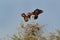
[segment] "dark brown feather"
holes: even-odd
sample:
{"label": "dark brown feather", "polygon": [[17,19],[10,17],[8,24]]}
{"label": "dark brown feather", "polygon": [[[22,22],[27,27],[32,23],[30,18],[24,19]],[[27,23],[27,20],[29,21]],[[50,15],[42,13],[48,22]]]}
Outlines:
{"label": "dark brown feather", "polygon": [[23,13],[20,15],[24,18],[25,22],[28,22],[30,18],[31,14],[29,12],[27,15],[24,13]]}
{"label": "dark brown feather", "polygon": [[43,11],[39,9],[36,9],[36,11],[35,9],[33,13],[32,11],[32,15],[34,15],[34,19],[37,19],[39,14],[43,13]]}

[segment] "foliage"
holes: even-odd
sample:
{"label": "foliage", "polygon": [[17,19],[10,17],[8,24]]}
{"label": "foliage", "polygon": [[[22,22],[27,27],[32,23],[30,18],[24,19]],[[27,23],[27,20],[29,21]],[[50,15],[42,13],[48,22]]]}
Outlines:
{"label": "foliage", "polygon": [[[38,25],[38,24],[27,24],[27,25],[22,24],[20,25],[20,28],[24,29],[24,31],[22,31],[23,32],[23,35],[22,34],[20,34],[21,32],[19,32],[19,31],[21,31],[21,30],[18,30],[18,35],[15,34],[14,35],[12,35],[12,37],[10,37],[11,38],[10,40],[60,40],[60,30],[57,30],[57,32],[55,34],[54,33],[50,33],[50,35],[47,37],[46,36],[42,36],[44,34],[42,33],[42,29],[43,27],[41,25]],[[56,35],[56,34],[58,34]],[[22,37],[22,36],[24,36]],[[19,28],[19,27],[18,28]],[[21,35],[22,35],[22,36]]]}

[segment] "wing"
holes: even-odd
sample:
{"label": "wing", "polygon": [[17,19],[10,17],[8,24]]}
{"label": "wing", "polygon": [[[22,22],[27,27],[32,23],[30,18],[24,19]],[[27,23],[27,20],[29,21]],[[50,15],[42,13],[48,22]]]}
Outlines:
{"label": "wing", "polygon": [[43,13],[43,11],[39,9],[35,9],[33,13],[32,11],[32,15],[34,15],[34,19],[37,19],[39,14]]}
{"label": "wing", "polygon": [[35,16],[34,19],[37,19],[38,17],[39,16]]}
{"label": "wing", "polygon": [[31,16],[31,13],[27,13],[27,14],[24,18],[25,22],[28,22]]}
{"label": "wing", "polygon": [[41,14],[42,12],[43,14],[43,11],[39,9],[35,9],[37,10],[34,10],[34,13],[37,15]]}
{"label": "wing", "polygon": [[31,13],[29,13],[31,12],[27,13],[27,15],[30,19],[31,16]]}
{"label": "wing", "polygon": [[25,22],[28,22],[29,21],[29,17],[27,16],[24,17]]}
{"label": "wing", "polygon": [[31,14],[32,13],[26,13],[28,14],[23,13],[20,15],[24,18],[25,22],[28,22],[30,18]]}
{"label": "wing", "polygon": [[21,16],[24,17],[26,16],[25,13],[22,13]]}

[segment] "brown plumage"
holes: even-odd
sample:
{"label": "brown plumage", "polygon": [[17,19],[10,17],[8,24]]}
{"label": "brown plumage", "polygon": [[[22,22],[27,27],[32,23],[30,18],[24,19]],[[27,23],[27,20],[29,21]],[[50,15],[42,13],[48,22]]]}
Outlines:
{"label": "brown plumage", "polygon": [[28,14],[22,13],[21,16],[24,17],[25,22],[28,22],[30,18],[31,14],[29,12]]}
{"label": "brown plumage", "polygon": [[26,13],[28,14],[23,13],[20,15],[24,18],[25,22],[28,22],[31,16],[33,15],[34,19],[37,19],[39,14],[43,13],[43,11],[39,9],[35,9],[32,13]]}
{"label": "brown plumage", "polygon": [[36,9],[36,11],[35,9],[33,13],[32,11],[32,15],[34,15],[34,19],[37,19],[39,14],[43,13],[43,11],[39,9]]}

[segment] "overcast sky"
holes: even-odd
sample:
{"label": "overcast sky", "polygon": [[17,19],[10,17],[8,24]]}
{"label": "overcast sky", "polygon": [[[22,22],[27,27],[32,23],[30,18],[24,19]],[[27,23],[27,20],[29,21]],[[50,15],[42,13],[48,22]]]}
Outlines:
{"label": "overcast sky", "polygon": [[[44,12],[40,15],[39,16],[37,20],[37,23],[42,24],[40,25],[49,24],[45,26],[44,29],[47,33],[48,32],[54,32],[56,28],[57,29],[60,29],[60,1],[58,0],[0,0],[0,37],[1,37],[7,34],[12,34],[17,32],[17,29],[16,29],[22,21],[25,23],[23,19],[20,15],[21,13],[26,12],[24,13],[28,12],[32,12],[34,9],[38,8],[43,10]],[[32,21],[32,20],[31,19],[31,21]],[[47,30],[45,30],[45,29],[46,29]]]}

